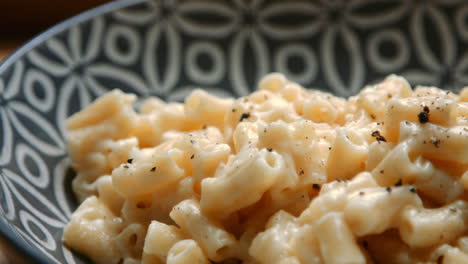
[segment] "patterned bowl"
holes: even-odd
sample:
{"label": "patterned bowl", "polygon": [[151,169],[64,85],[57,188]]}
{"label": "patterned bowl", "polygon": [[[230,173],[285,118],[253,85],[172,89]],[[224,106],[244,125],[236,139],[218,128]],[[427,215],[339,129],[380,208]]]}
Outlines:
{"label": "patterned bowl", "polygon": [[468,3],[462,0],[399,0],[383,0],[263,1],[259,0],[203,1],[162,1],[124,0],[110,3],[63,22],[35,38],[14,53],[0,67],[0,232],[37,262],[48,263],[85,263],[83,259],[70,252],[61,242],[62,230],[76,205],[69,184],[73,175],[67,155],[63,135],[65,119],[103,93],[115,87],[143,96],[155,95],[167,100],[181,100],[193,87],[202,87],[221,95],[238,96],[250,93],[259,77],[271,71],[284,72],[289,78],[309,87],[314,87],[343,96],[355,94],[364,84],[377,81],[390,73],[397,73],[406,77],[413,83],[434,85],[448,89],[460,88],[468,82],[468,17]]}

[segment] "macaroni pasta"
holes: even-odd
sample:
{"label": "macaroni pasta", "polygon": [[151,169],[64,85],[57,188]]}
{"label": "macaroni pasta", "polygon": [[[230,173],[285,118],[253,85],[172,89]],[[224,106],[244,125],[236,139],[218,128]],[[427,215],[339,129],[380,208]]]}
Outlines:
{"label": "macaroni pasta", "polygon": [[86,255],[97,263],[179,264],[184,263],[318,264],[325,263],[468,263],[468,88],[463,89],[459,95],[432,87],[410,87],[405,79],[392,74],[378,84],[366,86],[359,94],[346,100],[321,91],[307,90],[276,72],[261,79],[258,90],[248,96],[237,99],[218,98],[201,90],[194,90],[183,103],[166,103],[156,98],[144,99],[137,112],[132,105],[137,97],[115,90],[104,95],[87,108],[69,118],[67,138],[70,156],[77,175],[73,182],[73,189],[81,203],[64,230],[64,242],[73,249]]}

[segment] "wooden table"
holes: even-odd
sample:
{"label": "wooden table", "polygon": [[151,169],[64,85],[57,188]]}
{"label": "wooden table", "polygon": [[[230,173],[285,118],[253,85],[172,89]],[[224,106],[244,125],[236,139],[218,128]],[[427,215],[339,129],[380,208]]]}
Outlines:
{"label": "wooden table", "polygon": [[33,261],[31,260],[26,256],[25,256],[10,244],[6,239],[1,236],[0,237],[0,264],[33,264]]}
{"label": "wooden table", "polygon": [[19,46],[21,45],[22,41],[20,40],[6,40],[8,41],[4,41],[0,42],[0,61],[3,61],[4,59],[5,58]]}

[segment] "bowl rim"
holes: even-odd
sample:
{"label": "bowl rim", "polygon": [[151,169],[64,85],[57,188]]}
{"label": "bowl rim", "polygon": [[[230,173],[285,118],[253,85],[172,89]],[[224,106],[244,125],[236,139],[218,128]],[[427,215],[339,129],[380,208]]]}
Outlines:
{"label": "bowl rim", "polygon": [[[112,11],[148,1],[149,0],[116,0],[82,12],[63,21],[55,25],[36,35],[18,48],[16,49],[1,62],[0,63],[0,75],[2,74],[18,60],[24,56],[28,52],[45,42],[48,39],[62,32],[75,25],[89,20],[95,17],[103,15]],[[13,231],[11,227],[2,221],[0,221],[0,235],[15,248],[17,249],[19,253],[23,254],[36,263],[46,264],[52,261],[37,249],[33,247],[21,237]]]}

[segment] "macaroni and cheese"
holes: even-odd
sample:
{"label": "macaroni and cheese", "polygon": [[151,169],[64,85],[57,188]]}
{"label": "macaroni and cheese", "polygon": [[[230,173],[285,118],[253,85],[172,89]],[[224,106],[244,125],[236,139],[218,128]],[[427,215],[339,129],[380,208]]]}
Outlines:
{"label": "macaroni and cheese", "polygon": [[248,96],[237,99],[218,98],[201,90],[194,90],[183,103],[166,103],[154,97],[144,100],[137,111],[132,107],[137,97],[114,90],[98,99],[90,106],[69,118],[67,139],[71,160],[77,174],[72,187],[81,203],[64,231],[64,242],[71,248],[88,256],[97,263],[151,264],[208,263],[290,264],[349,263],[468,263],[468,87],[457,94],[432,87],[411,87],[404,78],[392,75],[376,85],[368,85],[357,95],[346,100],[321,91],[305,89],[278,73],[272,73],[262,79],[257,90]]}

